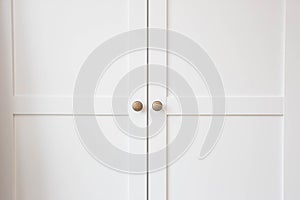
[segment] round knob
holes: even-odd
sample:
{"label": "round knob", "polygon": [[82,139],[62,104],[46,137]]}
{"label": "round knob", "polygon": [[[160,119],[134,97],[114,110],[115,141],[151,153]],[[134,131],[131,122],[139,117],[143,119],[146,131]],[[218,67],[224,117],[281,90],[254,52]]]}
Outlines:
{"label": "round knob", "polygon": [[143,105],[140,101],[137,101],[133,102],[132,106],[133,110],[137,111],[138,112],[142,110],[143,109]]}
{"label": "round knob", "polygon": [[152,104],[152,108],[154,111],[158,111],[162,110],[163,105],[162,104],[160,101],[154,101]]}

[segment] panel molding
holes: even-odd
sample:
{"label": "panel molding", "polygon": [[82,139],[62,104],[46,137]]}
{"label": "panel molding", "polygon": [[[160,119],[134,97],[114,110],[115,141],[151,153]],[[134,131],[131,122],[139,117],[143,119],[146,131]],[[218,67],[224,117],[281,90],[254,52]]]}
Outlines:
{"label": "panel molding", "polygon": [[[173,96],[169,96],[167,99],[166,110],[168,115],[240,115],[284,115],[284,97],[226,97],[226,113],[213,113],[212,110],[211,97],[197,97],[198,107],[199,112],[191,113],[181,113],[177,103],[177,99]],[[13,111],[15,115],[41,115],[45,114],[54,115],[73,115],[73,100],[72,96],[15,96],[13,99]],[[128,107],[124,104],[124,109],[120,110],[116,113],[113,112],[112,107],[112,103],[113,98],[108,96],[103,97],[95,97],[95,113],[83,112],[79,114],[86,115],[127,115]],[[121,103],[125,103],[126,99],[121,97],[117,99]],[[192,98],[186,97],[185,100],[188,101]]]}
{"label": "panel molding", "polygon": [[[195,97],[198,104],[198,111],[187,113],[181,113],[180,109],[178,105],[177,100],[174,96],[169,96],[167,103],[167,114],[170,115],[283,115],[284,99],[283,97],[225,97],[225,113],[213,113],[212,108],[212,104],[211,97]],[[187,102],[195,99],[190,97],[185,97],[180,99]]]}
{"label": "panel molding", "polygon": [[[49,115],[74,115],[73,108],[73,96],[15,96],[13,101],[14,109],[14,114],[17,115],[44,115],[42,114]],[[122,115],[127,114],[127,108],[120,110],[116,113],[113,112],[112,107],[112,103],[113,97],[97,97],[94,99],[95,103],[95,113],[86,112],[78,113],[85,115],[94,115],[92,114],[101,115]],[[125,98],[121,98],[116,99],[121,102],[124,102]]]}

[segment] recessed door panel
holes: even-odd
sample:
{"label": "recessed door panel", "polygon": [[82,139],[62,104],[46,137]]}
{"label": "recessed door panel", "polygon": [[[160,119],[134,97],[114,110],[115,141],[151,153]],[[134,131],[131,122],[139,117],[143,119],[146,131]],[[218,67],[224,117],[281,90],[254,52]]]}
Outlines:
{"label": "recessed door panel", "polygon": [[[134,14],[132,8],[135,8],[141,15],[146,9],[133,1],[108,0],[98,1],[91,0],[85,1],[81,0],[71,1],[67,0],[61,1],[44,1],[28,0],[24,1],[16,0],[14,3],[14,55],[15,64],[14,68],[15,72],[15,91],[17,95],[72,95],[76,79],[80,69],[87,58],[98,46],[115,35],[128,31],[133,27],[138,28],[144,28],[145,22],[138,24],[130,20],[130,15]],[[117,80],[122,76],[116,72],[113,77]],[[108,95],[111,90],[107,89],[102,95]],[[126,62],[122,62],[122,67],[126,68]],[[140,16],[141,19],[145,19],[145,16]]]}
{"label": "recessed door panel", "polygon": [[[238,1],[234,0],[226,1],[219,0],[205,1],[189,0],[185,1],[175,0],[169,0],[167,13],[168,19],[168,29],[179,32],[193,40],[202,47],[214,63],[223,80],[226,94],[230,96],[246,96],[250,95],[259,96],[280,96],[283,94],[284,48],[284,29],[285,9],[283,0],[269,1],[271,0],[255,1],[246,0]],[[184,75],[187,69],[180,63],[170,57],[168,63],[168,67],[175,70]],[[195,82],[194,85],[202,85],[203,80],[199,77],[196,79],[186,80]],[[207,95],[200,86],[196,91],[196,95]],[[169,79],[171,83],[175,81],[171,75]]]}
{"label": "recessed door panel", "polygon": [[[73,118],[70,116],[17,116],[15,119],[16,169],[16,200],[50,200],[55,199],[59,200],[68,199],[80,200],[85,199],[105,199],[109,198],[116,199],[129,199],[129,177],[130,175],[113,170],[97,162],[86,150],[82,144],[77,132]],[[98,121],[104,121],[112,126],[107,130],[107,125],[103,130],[113,132],[117,134],[123,134],[116,128],[112,128],[114,123],[110,123],[112,117],[98,117]],[[123,143],[123,148],[128,148],[128,141]],[[110,141],[114,143],[119,140],[114,140],[111,136]]]}
{"label": "recessed door panel", "polygon": [[[271,199],[278,200],[282,199],[283,190],[282,186],[283,168],[282,164],[283,160],[283,148],[282,117],[250,116],[232,116],[226,117],[222,137],[212,153],[206,159],[200,159],[200,150],[206,136],[212,118],[208,116],[200,116],[197,135],[190,148],[180,159],[168,168],[168,196],[170,200],[179,200],[185,198],[193,200],[202,199],[210,200],[229,199],[236,200],[243,199],[247,200],[256,199],[260,200]],[[168,131],[170,143],[172,142],[179,130],[180,117],[169,116],[168,119]],[[183,118],[194,118],[198,116],[185,116]]]}

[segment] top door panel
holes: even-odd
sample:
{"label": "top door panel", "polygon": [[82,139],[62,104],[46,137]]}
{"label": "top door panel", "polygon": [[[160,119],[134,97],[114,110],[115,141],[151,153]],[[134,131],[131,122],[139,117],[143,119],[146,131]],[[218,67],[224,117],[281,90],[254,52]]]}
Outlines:
{"label": "top door panel", "polygon": [[[27,0],[25,1],[19,0],[14,1],[14,32],[15,66],[15,95],[68,95],[72,94],[76,78],[81,66],[91,52],[102,43],[116,34],[129,30],[129,22],[130,0],[103,0],[99,1],[93,0],[66,0],[62,1],[56,0],[47,1]],[[144,8],[141,6],[139,14],[144,14]],[[140,28],[145,27],[141,22]],[[140,16],[142,20],[146,16]],[[135,28],[139,28],[138,24]]]}
{"label": "top door panel", "polygon": [[[231,96],[282,96],[283,92],[283,74],[284,52],[284,0],[278,0],[273,1],[269,0],[232,0],[228,1],[216,0],[207,1],[201,0],[188,0],[184,1],[176,0],[168,0],[168,28],[179,32],[192,39],[202,47],[213,61],[222,78],[226,95]],[[169,56],[169,67],[177,71],[194,87],[196,95],[207,96],[202,80],[191,77],[192,71],[188,69],[188,64],[178,62],[174,56]],[[170,75],[169,82],[170,86],[176,82]]]}

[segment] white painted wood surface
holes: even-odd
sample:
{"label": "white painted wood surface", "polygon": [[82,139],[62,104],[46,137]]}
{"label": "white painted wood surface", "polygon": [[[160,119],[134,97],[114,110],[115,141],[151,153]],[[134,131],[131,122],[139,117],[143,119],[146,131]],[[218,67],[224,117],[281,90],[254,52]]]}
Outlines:
{"label": "white painted wood surface", "polygon": [[[24,114],[22,115],[31,114],[66,114],[70,115],[73,114],[73,101],[72,97],[52,96],[47,97],[45,96],[34,97],[30,96],[15,96],[13,100],[13,109],[15,114]],[[284,97],[226,97],[226,115],[283,115],[284,111]],[[212,112],[212,105],[210,97],[197,97],[198,107],[198,113],[182,113],[178,104],[177,99],[173,96],[169,96],[165,105],[165,109],[168,115],[176,115],[180,114],[185,115],[207,115],[218,114]],[[100,115],[102,114],[107,115],[117,114],[122,115],[127,115],[127,108],[121,109],[113,113],[112,106],[112,97],[95,97],[95,114]],[[94,114],[89,112],[82,112],[83,115]],[[120,102],[124,102],[124,98],[118,98]],[[185,101],[189,101],[188,96]]]}
{"label": "white painted wood surface", "polygon": [[[225,123],[222,136],[212,153],[205,160],[199,160],[199,153],[210,123],[211,116],[201,116],[199,119],[199,127],[197,137],[190,148],[181,159],[169,167],[168,178],[169,189],[168,191],[169,199],[175,200],[188,199],[194,200],[199,199],[215,200],[224,199],[241,199],[250,200],[254,199],[263,200],[282,200],[282,196],[283,192],[282,187],[282,163],[283,159],[282,154],[282,128],[283,126],[282,117],[250,116],[227,116]],[[169,125],[168,130],[170,141],[175,137],[180,119],[174,115],[168,118]],[[182,118],[192,118],[192,116],[185,116]]]}
{"label": "white painted wood surface", "polygon": [[13,192],[14,187],[13,182],[14,184],[14,154],[13,150],[14,146],[13,129],[13,107],[12,98],[13,94],[12,67],[12,35],[11,22],[12,24],[11,15],[11,2],[8,0],[2,0],[0,3],[0,70],[0,161],[1,165],[0,170],[0,199],[12,200],[13,198],[14,190]]}
{"label": "white painted wood surface", "polygon": [[[148,110],[148,121],[149,127],[154,127],[150,124],[154,121],[152,118],[157,117],[163,118],[163,115],[165,115],[165,122],[162,124],[166,124],[166,111],[161,111],[153,113],[152,104],[155,101],[160,101],[163,105],[163,110],[167,109],[166,108],[167,100],[167,67],[167,33],[163,35],[159,38],[153,36],[154,32],[150,29],[158,29],[167,30],[167,0],[149,0],[148,3],[148,28],[150,28],[149,34],[148,39],[149,37],[148,45],[149,43],[148,71],[149,75]],[[166,167],[154,173],[150,172],[148,181],[149,185],[149,191],[148,200],[167,199],[167,172]],[[154,133],[157,131],[152,128],[148,128],[148,134],[149,136],[157,134],[155,137],[149,137],[149,154],[154,153],[158,151],[161,147],[166,146],[167,142],[167,137],[165,128],[159,131],[159,133]],[[161,43],[162,51],[158,51],[151,48],[152,46],[151,44],[156,42],[157,38]],[[151,159],[151,155],[149,161],[149,172],[153,168],[155,161]],[[167,153],[161,158],[166,164],[167,160]],[[157,66],[162,66],[158,69]]]}
{"label": "white painted wood surface", "polygon": [[[191,87],[195,95],[199,110],[194,112],[182,113],[176,94],[168,93],[166,107],[168,119],[167,128],[163,134],[167,135],[168,143],[172,142],[178,132],[183,118],[192,119],[199,118],[197,138],[183,157],[168,168],[167,177],[167,199],[205,199],[209,200],[232,199],[282,199],[284,194],[283,167],[284,133],[283,129],[284,111],[284,101],[285,17],[285,4],[283,0],[270,1],[266,0],[260,1],[203,1],[189,0],[185,1],[169,0],[166,8],[168,29],[178,32],[190,38],[202,47],[214,63],[222,79],[225,91],[226,101],[226,113],[213,113],[210,95],[203,77],[199,76],[191,65],[174,54],[168,54],[168,69],[176,71]],[[222,117],[226,115],[221,138],[210,155],[203,160],[199,160],[199,156],[212,116]],[[168,88],[178,87],[178,80],[168,72]],[[156,200],[166,200],[165,192],[155,194]],[[184,96],[185,100],[190,101],[193,96]],[[152,12],[153,17],[157,16],[156,12]],[[161,182],[165,181],[162,176]],[[160,143],[164,143],[163,138]]]}
{"label": "white painted wood surface", "polygon": [[285,79],[285,107],[284,136],[285,134],[284,141],[285,150],[284,157],[284,200],[295,200],[300,199],[300,186],[299,182],[300,178],[300,144],[300,131],[299,124],[300,100],[299,87],[300,83],[299,74],[300,58],[299,54],[300,50],[300,25],[299,23],[300,15],[299,11],[300,7],[300,2],[295,0],[286,0],[286,46]]}
{"label": "white painted wood surface", "polygon": [[[1,42],[1,87],[1,119],[1,162],[7,162],[1,169],[1,189],[0,198],[9,200],[62,199],[146,199],[146,176],[126,174],[109,169],[94,160],[79,142],[73,118],[73,103],[72,96],[77,75],[83,63],[89,54],[103,42],[117,34],[130,30],[146,27],[146,2],[133,0],[127,1],[114,0],[110,1],[38,1],[32,0],[24,1],[14,0],[12,1],[1,1],[1,31]],[[138,54],[126,56],[113,64],[109,71],[113,76],[103,76],[95,94],[100,96],[95,102],[95,109],[99,111],[97,115],[107,132],[119,133],[106,136],[114,144],[127,151],[145,153],[146,143],[123,137],[123,133],[117,132],[113,116],[127,114],[128,105],[119,113],[113,113],[111,108],[112,92],[119,80],[133,68],[128,62],[146,64],[146,54],[142,57]],[[145,93],[139,93],[136,97],[145,100]],[[146,119],[145,111],[140,117]],[[92,115],[95,113],[81,113],[85,115]]]}
{"label": "white painted wood surface", "polygon": [[[1,163],[0,176],[0,199],[3,200],[118,199],[138,200],[142,199],[165,200],[197,199],[218,200],[222,199],[239,200],[296,200],[300,199],[299,181],[300,177],[299,118],[299,46],[299,14],[300,4],[297,0],[223,1],[219,0],[205,1],[188,0],[184,1],[174,0],[162,1],[148,0],[148,16],[147,20],[147,1],[132,0],[128,1],[113,0],[95,1],[69,1],[1,0],[0,5],[0,97],[0,159]],[[153,100],[161,100],[164,104],[167,126],[156,139],[149,140],[148,150],[152,152],[171,142],[175,138],[183,118],[199,118],[197,137],[190,148],[183,157],[168,168],[148,175],[134,175],[122,174],[104,167],[91,158],[81,145],[74,129],[72,94],[76,77],[82,63],[93,49],[112,36],[130,29],[145,28],[148,19],[149,28],[168,28],[184,34],[202,46],[214,62],[222,78],[226,94],[226,103],[225,122],[221,138],[212,153],[204,160],[199,159],[200,150],[205,138],[212,116],[218,116],[218,113],[212,113],[211,100],[204,82],[187,63],[172,55],[158,54],[154,51],[149,51],[148,63],[165,65],[181,74],[194,90],[199,108],[197,113],[182,113],[175,97],[162,88],[149,86],[148,97],[145,87],[135,98],[141,99],[149,112]],[[97,89],[95,101],[95,113],[103,128],[109,132],[116,133],[106,135],[109,140],[120,148],[132,152],[146,152],[146,142],[126,138],[113,124],[112,114],[127,116],[128,107],[115,113],[111,112],[112,89],[124,74],[147,60],[147,55],[143,52],[126,57],[113,65],[109,72],[115,76],[104,76],[100,85]],[[163,74],[161,82],[173,87],[177,81],[162,69],[160,76]],[[132,118],[145,126],[147,111]],[[146,79],[157,75],[149,69],[149,74],[144,73]],[[94,113],[83,112],[82,115],[90,115]]]}
{"label": "white painted wood surface", "polygon": [[[15,116],[16,164],[16,199],[21,200],[37,199],[50,200],[55,199],[59,200],[68,199],[80,200],[85,199],[89,199],[93,200],[100,199],[129,199],[128,174],[123,174],[102,165],[94,159],[89,154],[82,145],[75,127],[74,119],[70,116]],[[111,124],[111,116],[107,116],[100,119],[102,123]],[[106,126],[112,132],[117,130],[117,128]],[[123,140],[123,148],[128,148],[126,141]]]}

